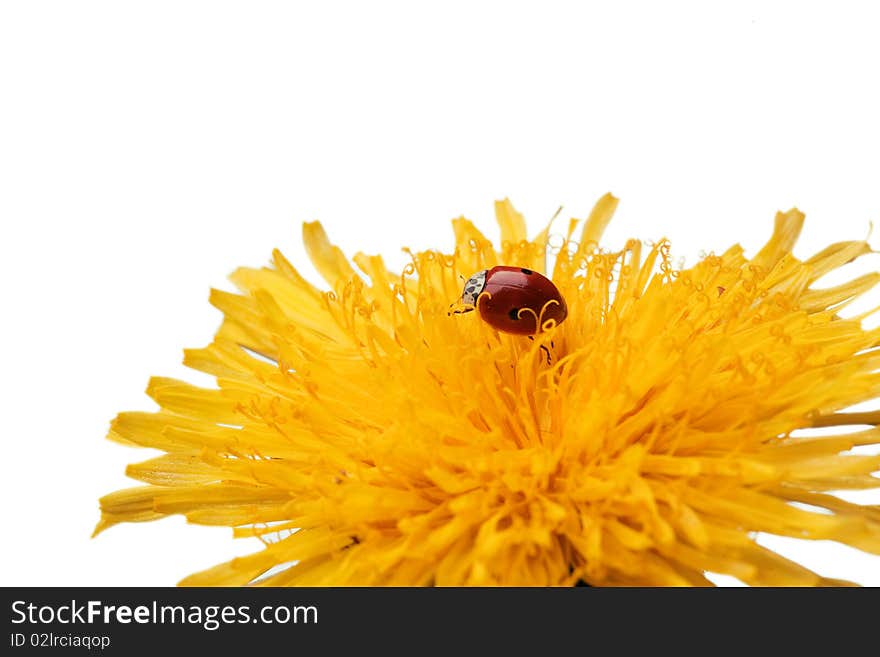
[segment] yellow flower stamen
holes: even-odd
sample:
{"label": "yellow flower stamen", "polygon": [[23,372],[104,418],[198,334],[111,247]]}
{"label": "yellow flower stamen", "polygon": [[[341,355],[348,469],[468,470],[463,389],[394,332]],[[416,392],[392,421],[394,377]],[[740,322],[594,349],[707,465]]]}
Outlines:
{"label": "yellow flower stamen", "polygon": [[[880,555],[880,510],[843,501],[833,491],[879,487],[880,456],[846,453],[854,447],[880,443],[880,412],[846,412],[880,393],[880,329],[863,329],[860,316],[846,320],[838,313],[880,280],[873,272],[831,288],[813,288],[818,278],[872,251],[864,240],[835,243],[803,262],[791,253],[805,218],[796,210],[778,214],[771,240],[750,260],[738,245],[682,270],[674,269],[665,239],[646,250],[636,239],[611,253],[597,247],[618,202],[608,194],[597,203],[576,241],[573,221],[555,259],[552,278],[568,305],[568,318],[557,326],[549,319],[535,338],[498,333],[475,313],[450,314],[450,301],[460,297],[460,277],[503,263],[545,273],[549,227],[527,241],[525,220],[506,200],[495,205],[502,238],[499,251],[467,219],[454,220],[455,253],[417,252],[401,274],[388,271],[381,257],[356,254],[350,263],[316,222],[303,225],[305,249],[331,290],[314,287],[276,250],[271,267],[239,269],[231,276],[241,294],[213,291],[210,299],[225,318],[210,346],[186,351],[185,364],[216,377],[216,390],[157,376],[146,391],[162,407],[158,413],[123,412],[111,424],[110,439],[164,451],[164,455],[129,467],[126,474],[146,484],[102,497],[98,532],[112,525],[183,514],[192,522],[235,527],[235,535],[261,537],[266,549],[191,576],[184,584],[355,585],[572,585],[707,585],[706,573],[725,573],[753,585],[839,585],[755,543],[754,532],[838,542]],[[265,578],[270,568],[294,564]],[[798,435],[821,427],[823,435]]]}

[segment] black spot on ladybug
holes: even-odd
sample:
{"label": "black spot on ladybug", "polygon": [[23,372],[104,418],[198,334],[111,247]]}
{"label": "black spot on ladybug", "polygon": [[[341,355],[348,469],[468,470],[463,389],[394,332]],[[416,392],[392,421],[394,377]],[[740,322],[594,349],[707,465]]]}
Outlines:
{"label": "black spot on ladybug", "polygon": [[513,320],[518,320],[520,319],[519,314],[520,308],[514,307],[509,311],[508,316]]}
{"label": "black spot on ladybug", "polygon": [[531,270],[525,268],[521,268],[521,272],[527,275],[532,275],[534,272]]}

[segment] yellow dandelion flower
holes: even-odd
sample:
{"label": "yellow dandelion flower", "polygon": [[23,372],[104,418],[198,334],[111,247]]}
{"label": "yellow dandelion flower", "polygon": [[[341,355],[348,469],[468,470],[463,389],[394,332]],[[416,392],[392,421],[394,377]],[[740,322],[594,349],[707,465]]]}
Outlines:
{"label": "yellow dandelion flower", "polygon": [[[187,585],[537,585],[707,585],[706,573],[725,573],[753,586],[838,584],[755,543],[757,531],[805,539],[828,539],[880,555],[880,508],[849,503],[834,492],[879,486],[880,456],[848,453],[852,447],[880,443],[880,413],[847,413],[843,409],[876,397],[880,388],[880,329],[863,329],[864,316],[842,319],[839,311],[879,281],[875,272],[824,290],[812,286],[820,277],[871,251],[866,241],[836,242],[803,262],[791,254],[805,217],[796,210],[778,214],[772,238],[751,260],[738,245],[682,271],[673,269],[666,240],[650,247],[632,239],[616,253],[597,248],[618,201],[608,194],[596,206],[576,241],[574,220],[550,273],[544,269],[547,228],[529,242],[523,217],[506,200],[495,205],[502,238],[500,251],[465,218],[454,220],[455,253],[415,252],[401,274],[389,272],[380,256],[354,255],[352,265],[317,222],[303,225],[307,253],[332,290],[324,292],[303,278],[277,250],[270,268],[239,268],[231,277],[241,294],[213,291],[210,300],[225,316],[210,346],[185,351],[185,364],[216,377],[217,389],[202,389],[178,380],[154,377],[147,388],[161,411],[121,413],[112,423],[110,439],[166,452],[126,470],[144,485],[104,496],[97,532],[116,524],[182,514],[193,523],[231,526],[235,536],[262,536],[266,548],[185,578]],[[500,263],[548,273],[568,303],[568,319],[533,338],[497,332],[475,313],[449,316],[449,306],[461,293],[461,279]],[[800,429],[827,428],[806,437]]]}

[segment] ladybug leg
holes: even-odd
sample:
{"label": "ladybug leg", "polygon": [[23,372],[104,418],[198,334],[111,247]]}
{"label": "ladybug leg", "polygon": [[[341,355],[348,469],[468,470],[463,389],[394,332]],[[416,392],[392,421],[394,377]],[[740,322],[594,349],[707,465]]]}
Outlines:
{"label": "ladybug leg", "polygon": [[449,317],[453,314],[462,314],[466,313],[471,312],[476,309],[472,306],[463,308],[461,307],[453,309],[457,304],[451,304],[450,309],[447,314]]}
{"label": "ladybug leg", "polygon": [[541,345],[539,348],[545,352],[547,360],[547,364],[550,365],[551,363],[551,355],[549,349],[545,346],[547,345]]}
{"label": "ladybug leg", "polygon": [[[551,354],[549,350],[546,346],[547,345],[541,345],[540,348],[543,352],[544,350],[547,360],[547,361],[548,366],[551,362]],[[529,335],[528,338],[533,341],[534,341],[534,336]],[[551,346],[553,346],[552,340],[551,342]]]}

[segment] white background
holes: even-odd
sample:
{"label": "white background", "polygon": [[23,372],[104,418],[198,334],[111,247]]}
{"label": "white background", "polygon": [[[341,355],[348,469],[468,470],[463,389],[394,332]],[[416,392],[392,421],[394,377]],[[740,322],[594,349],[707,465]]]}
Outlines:
{"label": "white background", "polygon": [[[178,517],[145,525],[121,525],[90,541],[99,496],[126,485],[124,465],[152,455],[102,440],[117,411],[155,408],[142,391],[151,373],[205,383],[207,378],[180,366],[181,348],[207,345],[221,318],[206,302],[209,286],[231,289],[224,278],[236,265],[263,265],[276,245],[311,276],[300,242],[300,222],[319,218],[346,253],[377,252],[399,266],[401,246],[452,248],[450,219],[463,213],[495,237],[492,201],[508,196],[537,229],[563,204],[563,218],[585,216],[598,196],[610,190],[622,200],[608,235],[611,246],[629,237],[673,239],[674,251],[693,262],[701,250],[720,250],[739,240],[752,254],[770,234],[774,211],[797,205],[809,218],[797,255],[805,257],[830,241],[862,238],[880,217],[880,43],[872,3],[744,2],[486,3],[191,2],[4,2],[0,7],[0,266],[2,270],[2,551],[0,585],[167,585],[196,570],[257,548],[257,542],[233,541],[227,529],[189,526]],[[827,574],[880,585],[880,559],[825,543],[769,542]]]}

